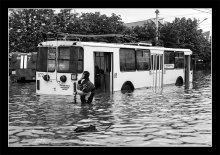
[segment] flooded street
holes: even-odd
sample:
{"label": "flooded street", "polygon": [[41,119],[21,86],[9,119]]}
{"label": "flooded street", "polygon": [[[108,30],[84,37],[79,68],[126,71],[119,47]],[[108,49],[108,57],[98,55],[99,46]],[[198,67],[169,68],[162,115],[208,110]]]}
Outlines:
{"label": "flooded street", "polygon": [[[132,93],[123,94],[119,91],[111,95],[107,94],[97,94],[94,99],[93,105],[81,105],[78,98],[77,104],[74,104],[74,98],[70,96],[44,95],[36,96],[35,91],[35,82],[25,83],[13,83],[9,85],[9,146],[115,146],[139,146],[143,147],[162,146],[166,146],[170,147],[177,146],[212,146],[212,101],[211,78],[211,73],[206,71],[198,71],[194,73],[194,81],[189,90],[185,90],[183,85],[181,88],[173,85],[165,85],[162,95],[153,93],[151,89],[141,88],[143,89],[137,89]],[[88,126],[95,125],[98,131],[96,132],[89,132],[75,133],[74,128],[82,126]]]}

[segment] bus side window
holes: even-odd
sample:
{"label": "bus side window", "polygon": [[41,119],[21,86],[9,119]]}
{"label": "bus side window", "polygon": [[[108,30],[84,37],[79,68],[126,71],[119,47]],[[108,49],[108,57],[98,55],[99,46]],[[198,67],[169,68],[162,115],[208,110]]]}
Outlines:
{"label": "bus side window", "polygon": [[174,68],[174,51],[164,51],[164,68],[167,69],[167,68],[172,69]]}
{"label": "bus side window", "polygon": [[134,71],[136,70],[135,59],[135,50],[133,49],[126,48],[122,48],[119,50],[120,54],[120,71]]}
{"label": "bus side window", "polygon": [[78,49],[78,58],[77,71],[78,73],[82,73],[83,71],[83,63],[84,55],[84,51],[82,47],[77,47]]}
{"label": "bus side window", "polygon": [[193,59],[193,55],[190,55],[190,70],[193,70],[194,66]]}
{"label": "bus side window", "polygon": [[137,66],[137,70],[150,70],[150,50],[137,50],[136,52]]}
{"label": "bus side window", "polygon": [[179,51],[175,52],[175,68],[178,69],[183,69],[184,67],[184,53],[182,52],[177,52]]}

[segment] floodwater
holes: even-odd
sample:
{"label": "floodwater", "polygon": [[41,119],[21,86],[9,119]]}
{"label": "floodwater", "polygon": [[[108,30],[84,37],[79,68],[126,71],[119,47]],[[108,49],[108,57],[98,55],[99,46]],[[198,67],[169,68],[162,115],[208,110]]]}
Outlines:
{"label": "floodwater", "polygon": [[[191,146],[197,146],[208,147],[212,146],[212,102],[211,79],[211,73],[206,71],[198,71],[194,73],[194,80],[189,90],[185,90],[184,87],[177,87],[173,85],[168,85],[164,87],[162,94],[154,94],[151,89],[137,89],[132,93],[123,94],[119,91],[111,95],[105,94],[97,94],[92,105],[81,105],[80,102],[74,104],[73,97],[61,96],[36,96],[35,91],[35,82],[27,83],[15,83],[9,84],[9,146],[17,147],[22,146],[108,146],[112,147],[123,146],[152,147],[171,147],[176,146],[180,147]],[[95,125],[98,131],[96,132],[87,132],[75,133],[74,128],[82,126],[88,126]]]}

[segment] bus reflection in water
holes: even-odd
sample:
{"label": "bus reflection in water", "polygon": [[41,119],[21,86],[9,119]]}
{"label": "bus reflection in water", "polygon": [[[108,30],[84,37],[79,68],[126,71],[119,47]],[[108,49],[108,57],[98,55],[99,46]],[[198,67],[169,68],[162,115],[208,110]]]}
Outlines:
{"label": "bus reflection in water", "polygon": [[147,87],[162,88],[164,84],[175,84],[179,86],[186,85],[188,86],[192,79],[192,71],[190,68],[190,58],[192,51],[188,49],[170,48],[148,46],[107,43],[91,42],[85,42],[65,40],[57,40],[53,41],[49,41],[43,42],[38,45],[39,49],[37,61],[36,76],[36,94],[49,94],[70,95],[74,95],[76,83],[82,75],[83,71],[85,70],[90,72],[90,79],[92,83],[94,83],[98,92],[128,91],[132,91],[137,88]]}

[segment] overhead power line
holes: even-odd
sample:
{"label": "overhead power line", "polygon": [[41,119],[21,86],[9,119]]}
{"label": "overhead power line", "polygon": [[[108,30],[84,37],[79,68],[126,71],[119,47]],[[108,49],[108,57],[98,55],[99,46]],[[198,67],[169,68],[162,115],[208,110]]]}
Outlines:
{"label": "overhead power line", "polygon": [[201,13],[191,13],[193,14],[188,14],[178,15],[170,16],[160,17],[162,18],[175,17],[181,16],[179,17],[184,16],[197,14],[203,14]]}
{"label": "overhead power line", "polygon": [[[178,17],[190,15],[199,14],[203,14],[201,13],[194,13],[190,14],[186,14],[178,15],[170,16],[166,16],[162,17],[164,16],[160,17],[159,18],[159,19],[163,18],[163,19],[171,17]],[[134,20],[136,21],[132,20],[134,21],[125,22],[128,23],[137,22],[147,20],[146,18],[144,19],[139,19],[138,21]],[[148,18],[151,19],[153,18]]]}
{"label": "overhead power line", "polygon": [[211,9],[204,9],[210,11],[211,13],[212,9]]}
{"label": "overhead power line", "polygon": [[[179,17],[186,16],[199,14],[203,14],[203,11],[199,10],[196,11],[202,11],[200,13],[196,13],[186,14],[179,15],[167,16],[159,16],[159,18],[161,18],[165,19],[171,17]],[[138,21],[134,20],[136,21],[129,21],[125,23],[130,23],[142,21],[147,20],[146,18],[144,19],[139,19]],[[153,18],[148,18],[151,19]],[[206,13],[208,13],[207,11]],[[211,13],[210,12],[210,14],[211,14]],[[161,15],[161,14],[160,13],[160,15]]]}
{"label": "overhead power line", "polygon": [[211,25],[211,23],[203,24],[203,23],[199,25]]}
{"label": "overhead power line", "polygon": [[208,12],[196,9],[192,9],[195,10],[202,12],[211,14],[211,12]]}

